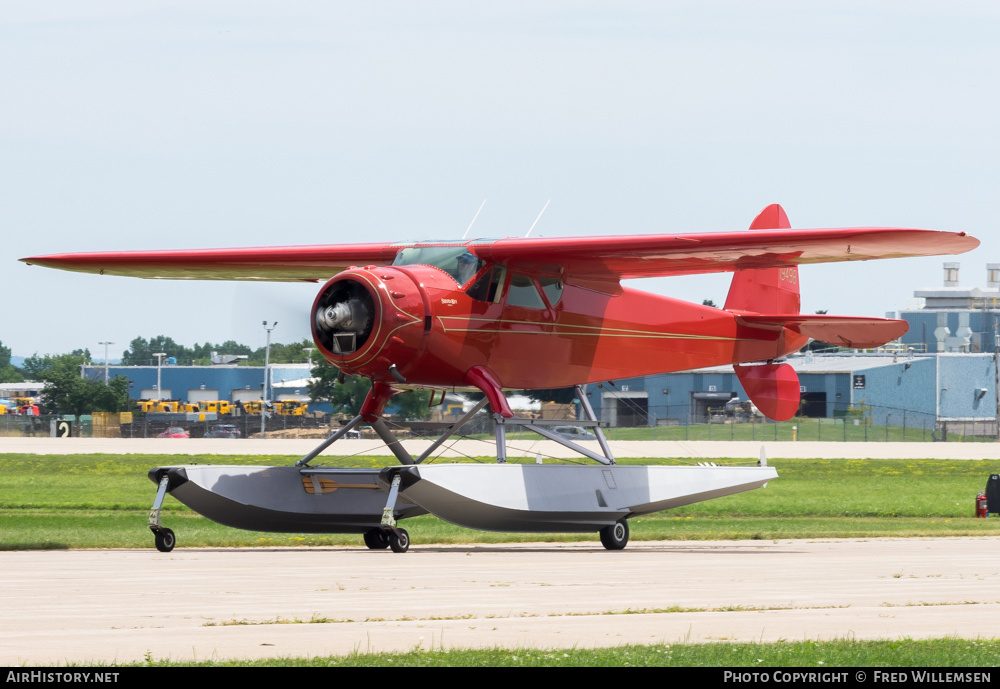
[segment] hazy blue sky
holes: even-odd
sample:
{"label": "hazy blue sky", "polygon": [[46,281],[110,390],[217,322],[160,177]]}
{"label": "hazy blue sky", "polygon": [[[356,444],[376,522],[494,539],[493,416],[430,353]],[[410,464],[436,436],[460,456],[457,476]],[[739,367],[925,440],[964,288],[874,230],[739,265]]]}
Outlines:
{"label": "hazy blue sky", "polygon": [[[1000,213],[1000,8],[986,2],[501,2],[44,2],[5,0],[0,6],[0,272],[5,282],[0,339],[19,356],[87,347],[102,357],[101,340],[113,340],[113,357],[134,337],[166,334],[185,344],[234,338],[256,347],[265,341],[261,320],[279,320],[274,339],[287,343],[308,335],[307,312],[318,286],[134,280],[55,272],[15,262],[21,256],[68,251],[299,244],[461,237],[483,199],[489,199],[471,234],[496,237],[524,235],[548,198],[552,202],[532,234],[551,236],[742,230],[765,204],[782,202],[794,227],[881,225],[969,231],[984,245],[961,258],[963,284],[985,286],[985,262],[1000,262],[996,223]],[[906,306],[915,288],[941,284],[943,257],[804,268],[802,272],[803,311],[878,316]],[[724,300],[730,277],[718,275],[638,283],[679,298]]]}

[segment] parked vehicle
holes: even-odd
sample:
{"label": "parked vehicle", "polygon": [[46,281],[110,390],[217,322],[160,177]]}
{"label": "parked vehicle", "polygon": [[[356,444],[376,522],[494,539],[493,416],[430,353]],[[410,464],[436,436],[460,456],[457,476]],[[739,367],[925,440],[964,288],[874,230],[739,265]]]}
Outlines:
{"label": "parked vehicle", "polygon": [[269,413],[272,411],[272,406],[271,402],[264,402],[260,400],[250,400],[239,403],[244,413],[248,415],[256,415],[262,413],[262,411]]}
{"label": "parked vehicle", "polygon": [[199,411],[208,412],[215,412],[220,415],[227,415],[233,412],[234,406],[230,402],[222,400],[207,400],[198,402]]}
{"label": "parked vehicle", "polygon": [[242,435],[239,429],[233,425],[215,425],[203,436],[206,438],[241,438]]}
{"label": "parked vehicle", "polygon": [[300,400],[282,400],[274,403],[274,409],[278,415],[287,416],[303,416],[308,410],[308,403]]}
{"label": "parked vehicle", "polygon": [[184,428],[178,427],[170,427],[165,431],[157,435],[158,438],[190,438],[189,433]]}

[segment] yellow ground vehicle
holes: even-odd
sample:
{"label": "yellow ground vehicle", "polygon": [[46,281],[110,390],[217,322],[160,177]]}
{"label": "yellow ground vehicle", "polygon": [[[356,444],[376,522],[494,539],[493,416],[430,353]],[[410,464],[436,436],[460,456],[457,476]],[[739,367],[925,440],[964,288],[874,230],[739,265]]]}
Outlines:
{"label": "yellow ground vehicle", "polygon": [[199,402],[195,411],[209,412],[214,412],[220,415],[232,414],[235,405],[227,401],[213,400],[211,401],[201,401]]}
{"label": "yellow ground vehicle", "polygon": [[199,411],[198,406],[194,404],[182,402],[178,400],[148,400],[139,400],[137,404],[143,412],[195,412]]}
{"label": "yellow ground vehicle", "polygon": [[284,416],[303,416],[308,410],[308,403],[298,400],[283,400],[274,403],[274,409],[277,414]]}
{"label": "yellow ground vehicle", "polygon": [[251,415],[260,414],[265,404],[260,400],[242,401],[242,406],[244,413]]}

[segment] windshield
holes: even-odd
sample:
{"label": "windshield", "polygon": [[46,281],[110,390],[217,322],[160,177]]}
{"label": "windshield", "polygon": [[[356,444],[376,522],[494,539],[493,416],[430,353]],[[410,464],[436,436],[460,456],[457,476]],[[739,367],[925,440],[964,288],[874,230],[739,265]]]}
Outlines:
{"label": "windshield", "polygon": [[419,264],[432,266],[440,269],[452,277],[459,285],[463,285],[471,279],[486,263],[476,257],[464,246],[419,246],[406,248],[398,253],[392,265],[398,266],[413,265]]}

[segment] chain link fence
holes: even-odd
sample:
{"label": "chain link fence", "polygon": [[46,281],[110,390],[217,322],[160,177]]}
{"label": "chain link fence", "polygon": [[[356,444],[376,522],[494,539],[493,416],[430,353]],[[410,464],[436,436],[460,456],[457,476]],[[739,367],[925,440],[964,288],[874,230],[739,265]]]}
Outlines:
{"label": "chain link fence", "polygon": [[[992,418],[942,419],[930,413],[895,406],[865,405],[858,407],[832,404],[832,416],[797,416],[786,422],[774,422],[753,411],[749,404],[738,404],[646,406],[633,399],[617,399],[616,425],[605,430],[608,439],[636,440],[740,440],[859,442],[948,442],[997,441],[997,420]],[[602,415],[605,420],[611,415],[606,412]]]}
{"label": "chain link fence", "polygon": [[[617,425],[604,427],[604,433],[611,440],[813,441],[836,442],[996,442],[997,423],[995,418],[938,419],[933,414],[899,407],[877,406],[835,409],[833,417],[796,417],[786,422],[775,422],[736,405],[729,409],[722,405],[707,408],[700,405],[643,406],[632,400],[617,400],[628,407],[627,413],[617,413]],[[258,414],[201,421],[184,421],[165,419],[162,414],[98,414],[81,416],[61,415],[32,416],[0,414],[0,437],[53,437],[67,435],[74,437],[135,438],[154,438],[171,427],[181,426],[194,438],[203,437],[218,425],[235,426],[241,438],[260,437],[261,419]],[[265,418],[266,434],[278,437],[296,429],[320,431],[319,437],[330,431],[324,419],[272,415]],[[461,434],[493,434],[492,416],[483,412],[463,428]],[[421,434],[408,427],[414,424],[399,424],[400,435]],[[565,423],[572,425],[574,420],[568,412]]]}

